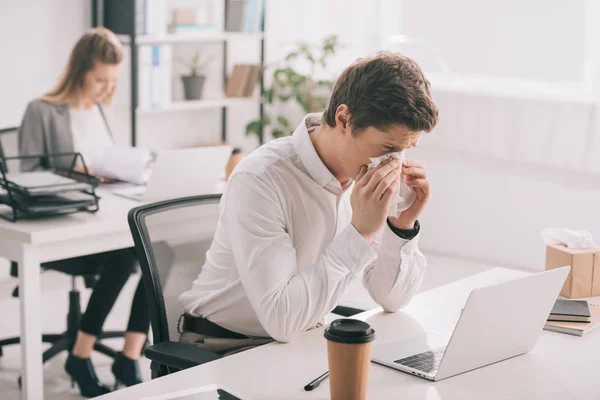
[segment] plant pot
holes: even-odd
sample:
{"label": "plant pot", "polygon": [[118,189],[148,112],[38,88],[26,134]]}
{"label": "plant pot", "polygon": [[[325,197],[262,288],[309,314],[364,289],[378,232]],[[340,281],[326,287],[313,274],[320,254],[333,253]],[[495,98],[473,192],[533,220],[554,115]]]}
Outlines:
{"label": "plant pot", "polygon": [[199,100],[202,98],[202,94],[205,80],[205,76],[197,75],[193,75],[189,76],[181,76],[182,81],[184,90],[184,94],[185,100]]}

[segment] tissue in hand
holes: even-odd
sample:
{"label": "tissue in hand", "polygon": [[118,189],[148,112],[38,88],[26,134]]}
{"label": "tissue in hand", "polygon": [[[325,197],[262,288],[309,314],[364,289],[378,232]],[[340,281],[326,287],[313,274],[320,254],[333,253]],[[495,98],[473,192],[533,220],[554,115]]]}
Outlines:
{"label": "tissue in hand", "polygon": [[[401,174],[400,179],[400,183],[397,187],[396,192],[393,197],[388,215],[394,217],[398,217],[400,213],[409,208],[413,203],[416,197],[415,191],[407,186],[405,176]],[[402,162],[404,159],[404,151],[400,152],[392,153],[381,157],[371,158],[371,162],[367,165],[369,169],[377,167],[380,163],[389,158],[393,158],[398,159]]]}
{"label": "tissue in hand", "polygon": [[550,228],[542,231],[542,238],[546,245],[559,243],[563,244],[569,248],[584,249],[592,247],[593,243],[593,238],[590,232],[579,230],[578,231],[565,228]]}

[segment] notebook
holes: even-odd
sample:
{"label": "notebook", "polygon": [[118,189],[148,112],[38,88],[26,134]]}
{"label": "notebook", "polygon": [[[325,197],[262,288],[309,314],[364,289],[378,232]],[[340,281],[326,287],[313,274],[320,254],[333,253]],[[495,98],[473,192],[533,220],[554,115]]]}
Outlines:
{"label": "notebook", "polygon": [[578,336],[583,336],[600,326],[600,305],[589,304],[589,307],[591,315],[591,322],[574,322],[552,321],[547,321],[544,327],[545,330],[568,334]]}
{"label": "notebook", "polygon": [[591,316],[587,301],[583,300],[572,300],[558,299],[555,304],[548,318],[548,321],[582,322],[590,322]]}

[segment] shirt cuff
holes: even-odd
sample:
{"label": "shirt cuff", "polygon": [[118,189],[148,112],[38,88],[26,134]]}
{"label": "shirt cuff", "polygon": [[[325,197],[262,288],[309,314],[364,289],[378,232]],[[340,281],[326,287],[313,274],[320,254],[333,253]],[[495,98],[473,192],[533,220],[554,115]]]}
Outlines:
{"label": "shirt cuff", "polygon": [[373,262],[377,257],[377,252],[369,245],[352,224],[349,224],[346,228],[339,233],[331,244],[330,249],[341,262],[352,273],[362,271],[365,267]]}
{"label": "shirt cuff", "polygon": [[411,239],[405,239],[397,235],[388,224],[387,229],[385,226],[384,229],[381,244],[381,249],[387,256],[398,257],[407,256],[414,253],[418,248],[419,233]]}

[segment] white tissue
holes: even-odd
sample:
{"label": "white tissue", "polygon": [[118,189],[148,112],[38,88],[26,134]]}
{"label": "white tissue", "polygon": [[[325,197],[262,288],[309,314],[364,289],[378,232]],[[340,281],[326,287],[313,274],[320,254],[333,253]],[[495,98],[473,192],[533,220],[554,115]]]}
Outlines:
{"label": "white tissue", "polygon": [[[397,217],[405,210],[409,208],[413,203],[416,197],[415,191],[411,188],[407,186],[405,176],[401,174],[400,179],[400,183],[397,187],[396,192],[393,197],[388,214],[388,216]],[[381,157],[371,158],[371,162],[367,166],[369,169],[377,167],[380,163],[389,158],[393,158],[398,159],[402,162],[404,159],[404,151],[400,152],[392,153]]]}
{"label": "white tissue", "polygon": [[573,230],[565,228],[550,228],[542,231],[542,238],[545,244],[556,244],[558,243],[563,244],[569,248],[582,249],[593,247],[593,238],[591,233],[581,230]]}

